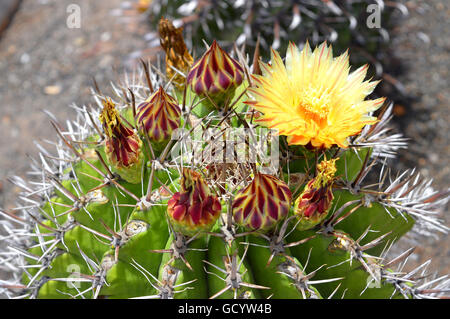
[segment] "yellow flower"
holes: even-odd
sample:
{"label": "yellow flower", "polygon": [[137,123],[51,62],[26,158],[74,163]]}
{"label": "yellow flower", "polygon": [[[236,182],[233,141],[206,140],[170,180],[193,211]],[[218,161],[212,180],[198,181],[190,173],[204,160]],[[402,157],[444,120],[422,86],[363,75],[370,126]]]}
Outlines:
{"label": "yellow flower", "polygon": [[263,74],[253,76],[255,87],[249,89],[249,93],[253,96],[253,100],[245,102],[264,114],[256,120],[267,127],[279,130],[279,134],[287,136],[287,140],[290,145],[311,145],[316,148],[328,148],[335,144],[344,148],[348,146],[348,137],[358,134],[365,125],[376,123],[376,118],[367,114],[377,109],[383,104],[385,98],[365,100],[366,96],[372,92],[378,82],[364,81],[367,70],[367,64],[350,73],[349,61],[347,52],[333,59],[332,48],[324,43],[312,51],[307,43],[301,52],[292,42],[287,49],[285,65],[278,53],[273,50],[270,64],[261,63]]}

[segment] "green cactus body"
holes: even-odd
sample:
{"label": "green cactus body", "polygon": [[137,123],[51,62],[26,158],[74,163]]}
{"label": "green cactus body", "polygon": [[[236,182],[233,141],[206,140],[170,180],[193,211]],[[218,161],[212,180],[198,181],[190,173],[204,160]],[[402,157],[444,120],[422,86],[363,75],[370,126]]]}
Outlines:
{"label": "green cactus body", "polygon": [[[243,161],[213,162],[211,147],[224,140],[222,136],[200,143],[200,153],[193,154],[192,148],[176,154],[178,141],[168,142],[164,134],[164,148],[153,153],[150,138],[165,128],[174,130],[178,124],[190,132],[196,127],[215,127],[220,134],[226,129],[248,129],[254,135],[264,135],[260,126],[286,125],[270,113],[281,104],[277,102],[285,86],[265,78],[278,76],[278,82],[287,81],[283,76],[283,61],[274,52],[272,65],[261,65],[267,70],[255,78],[235,81],[237,95],[228,113],[217,110],[207,115],[191,112],[193,108],[210,103],[194,96],[186,99],[179,93],[164,92],[170,103],[159,103],[158,108],[171,107],[164,117],[147,117],[149,131],[137,129],[128,97],[115,102],[105,97],[109,113],[103,110],[104,132],[99,123],[87,122],[88,132],[79,132],[86,143],[61,132],[60,126],[54,125],[61,139],[58,149],[63,159],[43,159],[47,169],[39,175],[45,176],[36,191],[28,189],[30,199],[37,194],[40,198],[32,208],[23,209],[23,215],[0,211],[7,220],[24,226],[25,231],[18,228],[11,238],[24,236],[23,241],[9,242],[9,253],[0,252],[0,263],[14,251],[17,261],[25,265],[17,282],[9,285],[9,293],[31,298],[321,298],[376,298],[421,297],[428,293],[414,289],[422,284],[393,270],[397,262],[410,256],[408,251],[392,262],[385,260],[386,252],[392,243],[422,224],[444,232],[448,229],[427,213],[431,204],[446,202],[441,193],[428,192],[426,196],[422,183],[406,173],[385,185],[381,182],[390,180],[383,165],[378,188],[367,187],[363,182],[374,163],[371,155],[380,153],[379,145],[371,140],[379,125],[385,125],[385,116],[376,120],[363,112],[354,115],[353,121],[334,135],[320,135],[329,128],[323,118],[330,115],[330,122],[340,115],[319,104],[328,98],[311,98],[312,90],[299,97],[299,112],[313,128],[305,133],[295,125],[292,136],[280,136],[278,167],[270,172],[261,173],[271,164],[255,162],[243,156]],[[156,87],[169,87],[159,74],[144,74],[137,85],[129,85],[121,91],[135,91],[135,106],[143,103],[155,92],[144,84],[149,78]],[[322,215],[307,227],[297,227],[305,216],[296,211],[295,202],[306,189],[311,204],[302,204],[302,213],[314,204]],[[251,141],[234,147],[232,154],[247,155],[256,143]],[[357,81],[363,72],[350,77],[354,86],[362,85],[364,94],[374,87]],[[124,167],[133,160],[140,168],[124,172],[113,168],[119,164]],[[366,101],[354,104],[373,110],[378,107],[378,101]],[[327,201],[314,200],[324,188],[328,193]],[[363,128],[356,135],[351,125],[359,120]],[[433,297],[442,295],[440,286],[427,292]],[[104,138],[110,138],[112,153],[105,149]],[[342,132],[349,132],[348,141],[342,138]],[[353,101],[361,96],[350,91]],[[52,170],[47,162],[51,160],[57,169]],[[304,51],[304,59],[315,53]],[[93,120],[102,110],[89,115]],[[317,49],[327,53],[325,45]],[[317,134],[310,133],[318,126]]]}
{"label": "green cactus body", "polygon": [[[271,289],[262,291],[263,297],[267,298],[267,297],[272,296],[272,298],[281,299],[301,299],[301,292],[294,287],[288,277],[283,274],[278,273],[278,267],[284,262],[286,262],[286,258],[279,256],[275,256],[272,260],[269,266],[266,267],[267,263],[269,260],[271,253],[269,249],[258,246],[251,245],[249,249],[249,262],[252,267],[256,281],[263,286],[271,287]],[[249,242],[252,244],[267,245],[267,242],[262,239],[257,237],[249,236]]]}

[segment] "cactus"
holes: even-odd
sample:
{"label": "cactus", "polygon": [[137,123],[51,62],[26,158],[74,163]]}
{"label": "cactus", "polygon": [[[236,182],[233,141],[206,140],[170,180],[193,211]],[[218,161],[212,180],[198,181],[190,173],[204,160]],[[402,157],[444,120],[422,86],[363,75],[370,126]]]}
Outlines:
{"label": "cactus", "polygon": [[[324,44],[314,50],[307,48],[301,51],[293,43],[289,46],[285,63],[277,51],[273,51],[270,63],[249,64],[239,50],[233,59],[215,43],[206,51],[221,56],[221,63],[209,66],[213,76],[197,73],[199,63],[185,69],[185,53],[173,50],[169,62],[185,79],[184,84],[164,70],[153,71],[145,62],[135,76],[113,86],[115,98],[106,96],[97,88],[92,92],[98,108],[76,107],[79,116],[65,128],[52,118],[58,141],[52,144],[53,152],[44,148],[32,167],[37,180],[28,182],[16,177],[12,181],[23,190],[20,205],[13,211],[0,210],[7,248],[0,252],[0,266],[11,273],[12,279],[0,281],[0,290],[9,297],[34,298],[388,298],[429,298],[444,296],[449,283],[446,276],[435,278],[423,275],[425,264],[410,273],[402,270],[413,248],[392,259],[386,257],[394,242],[406,234],[422,236],[439,231],[445,234],[448,230],[434,214],[448,199],[448,193],[435,191],[416,173],[407,171],[393,178],[385,160],[406,144],[402,136],[390,135],[387,125],[392,107],[386,104],[376,118],[373,114],[385,101],[365,99],[377,83],[365,81],[365,67],[349,73],[347,54],[334,58],[330,47]],[[215,87],[221,94],[198,93],[188,75],[192,69],[204,87]],[[227,77],[235,86],[229,95],[220,74],[243,76],[239,81]],[[369,173],[380,175],[376,183],[365,182]]]}

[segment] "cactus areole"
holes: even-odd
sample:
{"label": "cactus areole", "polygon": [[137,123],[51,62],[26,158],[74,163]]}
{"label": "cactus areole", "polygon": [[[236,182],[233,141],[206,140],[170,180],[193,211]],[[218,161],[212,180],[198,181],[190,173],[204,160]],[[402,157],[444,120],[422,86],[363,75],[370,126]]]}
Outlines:
{"label": "cactus areole", "polygon": [[[39,157],[42,164],[32,166],[39,180],[28,183],[18,177],[12,181],[24,190],[19,199],[26,200],[13,212],[0,209],[2,231],[9,232],[0,251],[0,266],[13,274],[9,281],[0,281],[0,293],[12,297],[35,298],[389,298],[442,297],[446,290],[445,277],[434,279],[425,275],[408,277],[401,270],[412,249],[390,260],[386,256],[393,243],[404,235],[448,230],[435,217],[434,211],[448,199],[443,192],[434,192],[427,181],[408,171],[393,178],[379,159],[397,150],[385,128],[391,108],[387,106],[377,119],[372,113],[383,101],[364,99],[376,84],[364,80],[365,69],[348,74],[348,55],[333,57],[331,48],[324,44],[314,50],[307,47],[301,51],[291,43],[285,59],[274,50],[271,64],[261,64],[263,73],[249,78],[253,69],[242,59],[234,59],[214,42],[193,66],[180,34],[167,20],[160,28],[169,62],[187,76],[186,85],[165,68],[155,73],[147,66],[119,86],[115,100],[97,93],[98,108],[78,108],[79,118],[65,130],[61,124],[53,122],[59,141]],[[212,109],[203,117],[191,111],[212,102],[220,106],[228,98],[229,112]],[[370,171],[381,174],[376,187],[364,179]],[[230,140],[228,130],[243,133]],[[278,139],[268,139],[267,129]],[[271,149],[270,160],[262,161]],[[203,138],[208,133],[211,138],[206,142]]]}

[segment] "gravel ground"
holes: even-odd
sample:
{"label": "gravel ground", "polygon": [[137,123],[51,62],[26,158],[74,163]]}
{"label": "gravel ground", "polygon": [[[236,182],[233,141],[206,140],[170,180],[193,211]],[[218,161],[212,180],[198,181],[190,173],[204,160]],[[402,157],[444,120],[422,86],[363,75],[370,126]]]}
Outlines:
{"label": "gravel ground", "polygon": [[[449,133],[450,121],[449,107],[450,103],[449,78],[450,56],[450,3],[445,0],[417,0],[405,2],[410,10],[410,15],[395,31],[392,45],[396,50],[406,71],[398,78],[403,84],[410,101],[409,105],[403,105],[406,111],[404,115],[395,118],[395,124],[406,137],[410,138],[408,150],[402,150],[399,155],[399,161],[394,162],[398,169],[417,167],[424,177],[433,178],[435,188],[443,190],[450,188],[450,167],[449,163],[450,147],[450,137]],[[450,273],[450,253],[448,236],[441,236],[438,241],[430,240],[425,240],[421,246],[417,247],[415,256],[411,261],[410,268],[432,257],[432,262],[429,269],[443,274]],[[449,204],[441,215],[447,226],[450,226]],[[401,248],[410,248],[406,243],[400,243]]]}
{"label": "gravel ground", "polygon": [[[47,1],[24,0],[19,11],[0,41],[0,99],[1,103],[0,114],[0,179],[0,207],[11,208],[14,204],[14,195],[18,192],[6,179],[13,175],[24,176],[29,166],[28,155],[34,156],[38,153],[33,140],[55,139],[55,133],[49,124],[47,115],[42,112],[43,109],[50,110],[58,119],[73,118],[75,112],[68,106],[73,103],[80,105],[92,102],[89,89],[94,76],[102,90],[109,91],[109,82],[116,77],[113,67],[120,71],[124,69],[123,60],[129,53],[145,46],[142,33],[147,30],[145,25],[141,33],[136,25],[119,23],[111,14],[111,10],[119,7],[121,1],[117,0],[104,2],[83,0],[73,1],[69,0]],[[72,3],[77,3],[81,9],[81,29],[71,29],[66,26],[67,13],[65,8]]]}
{"label": "gravel ground", "polygon": [[[25,177],[29,164],[28,155],[34,156],[38,153],[33,141],[54,140],[55,134],[41,109],[47,109],[60,119],[71,118],[75,113],[68,107],[71,103],[82,104],[91,102],[89,90],[94,75],[103,91],[108,91],[110,81],[116,77],[113,67],[120,71],[133,66],[125,59],[130,53],[145,47],[143,36],[149,29],[145,23],[122,23],[111,15],[111,10],[118,8],[121,1],[55,0],[23,0],[19,11],[0,40],[0,134],[0,207],[12,209],[18,190],[7,181],[8,177],[15,175]],[[448,25],[450,18],[449,4],[446,0],[406,1],[411,14],[394,32],[393,44],[407,71],[398,78],[405,86],[407,94],[412,97],[411,102],[399,107],[407,111],[396,119],[396,125],[410,140],[409,151],[402,151],[396,164],[399,168],[418,167],[425,177],[434,177],[436,187],[441,189],[449,186],[450,167],[448,158],[450,147],[448,130],[450,120],[449,116],[450,94],[448,90],[448,69],[450,65],[450,29]],[[413,263],[421,262],[427,257],[433,257],[431,269],[450,274],[450,262],[447,236],[436,242],[426,242],[419,248]],[[81,29],[69,29],[66,24],[68,4],[77,3],[81,9]]]}

